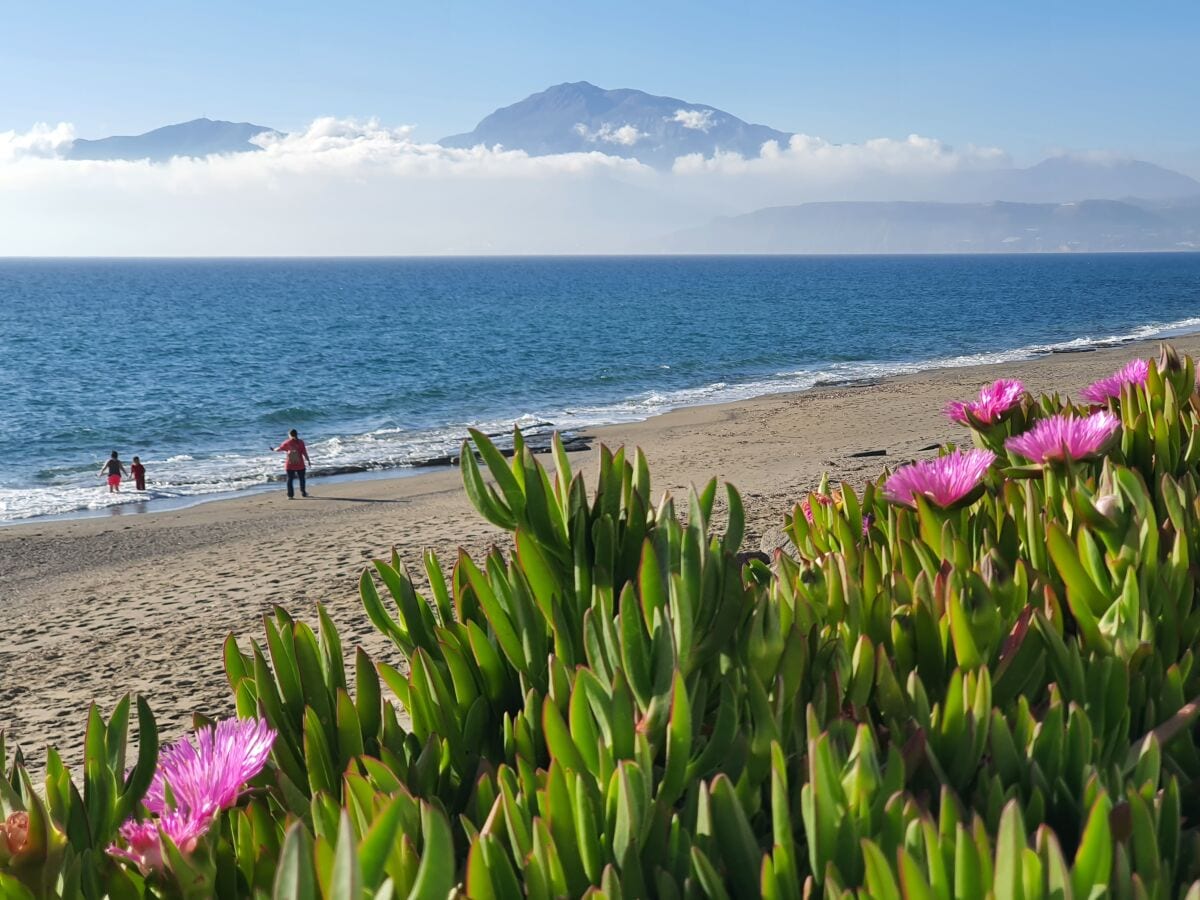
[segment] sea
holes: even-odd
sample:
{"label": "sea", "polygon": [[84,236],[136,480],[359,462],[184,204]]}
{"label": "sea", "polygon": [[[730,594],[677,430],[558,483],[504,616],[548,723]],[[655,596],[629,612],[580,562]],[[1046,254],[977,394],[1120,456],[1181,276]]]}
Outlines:
{"label": "sea", "polygon": [[[925,369],[1015,360],[1200,330],[1200,254],[930,256],[133,260],[0,260],[0,524],[46,517],[128,512],[265,489],[282,474],[282,455],[270,451],[295,427],[309,447],[314,475],[364,476],[418,472],[455,454],[470,425],[498,435],[517,425],[537,434],[642,419],[673,408],[880,378]],[[97,471],[114,448],[126,463],[136,453],[147,468],[148,491],[109,494]]]}

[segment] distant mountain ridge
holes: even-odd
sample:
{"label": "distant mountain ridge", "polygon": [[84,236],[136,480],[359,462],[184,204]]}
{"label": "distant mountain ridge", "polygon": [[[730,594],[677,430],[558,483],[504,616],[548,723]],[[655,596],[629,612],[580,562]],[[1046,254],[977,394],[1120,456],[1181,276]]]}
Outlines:
{"label": "distant mountain ridge", "polygon": [[966,177],[972,181],[970,195],[981,199],[1036,203],[1073,201],[1088,198],[1127,199],[1173,199],[1200,194],[1200,182],[1188,176],[1151,163],[1137,160],[1097,158],[1073,155],[1061,155],[1048,158],[1028,168],[1012,168],[972,174]]}
{"label": "distant mountain ridge", "polygon": [[[556,85],[488,114],[472,131],[444,138],[440,143],[447,147],[499,146],[536,156],[593,151],[636,160],[666,170],[679,158],[696,153],[708,159],[719,153],[733,153],[755,159],[769,140],[786,147],[793,134],[741,119],[715,107],[631,89],[610,90],[583,81]],[[1057,203],[1095,199],[1171,200],[1200,194],[1200,181],[1148,162],[1086,155],[1061,155],[1026,168],[974,168],[905,181],[902,185],[846,185],[846,194],[857,199],[873,199],[872,195],[914,201]],[[202,118],[157,129],[144,134],[75,141],[65,153],[68,159],[165,161],[174,158],[250,152],[262,149],[250,140],[264,133],[279,134],[267,126]],[[827,193],[824,199],[843,200],[847,197]]]}
{"label": "distant mountain ridge", "polygon": [[67,158],[77,160],[136,160],[147,159],[153,162],[163,162],[175,157],[202,157],[214,154],[252,152],[262,149],[249,141],[262,133],[277,133],[269,127],[243,122],[239,123],[201,118],[186,122],[162,127],[140,135],[128,136],[113,136],[94,140],[76,139],[66,154]]}
{"label": "distant mountain ridge", "polygon": [[698,228],[683,230],[664,239],[658,249],[669,252],[722,253],[881,253],[1131,251],[1200,250],[1200,200],[1171,203],[1140,203],[1100,200],[1055,204],[1008,203],[852,202],[823,202],[761,209],[745,215],[720,218]]}
{"label": "distant mountain ridge", "polygon": [[748,123],[715,107],[629,89],[606,90],[585,81],[556,85],[488,115],[472,131],[443,138],[439,143],[447,147],[501,146],[539,155],[597,151],[667,168],[677,157],[695,153],[708,157],[722,151],[757,157],[763,144],[771,140],[786,144],[792,135],[763,125]]}

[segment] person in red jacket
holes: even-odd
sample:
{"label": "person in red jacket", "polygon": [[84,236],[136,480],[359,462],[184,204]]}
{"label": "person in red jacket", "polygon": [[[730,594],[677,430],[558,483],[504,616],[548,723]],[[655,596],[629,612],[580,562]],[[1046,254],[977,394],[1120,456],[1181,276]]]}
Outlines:
{"label": "person in red jacket", "polygon": [[287,475],[287,494],[289,499],[294,499],[294,480],[298,478],[301,496],[307,498],[306,485],[306,464],[310,461],[305,444],[298,436],[296,429],[291,429],[289,433],[289,438],[280,445],[272,449],[277,452],[286,452],[286,458],[285,467]]}

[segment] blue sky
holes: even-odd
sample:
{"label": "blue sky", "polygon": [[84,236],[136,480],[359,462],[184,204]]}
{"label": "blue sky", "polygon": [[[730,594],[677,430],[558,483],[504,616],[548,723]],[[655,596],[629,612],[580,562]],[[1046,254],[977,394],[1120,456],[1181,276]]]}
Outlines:
{"label": "blue sky", "polygon": [[1200,3],[1155,3],[1152,14],[1136,3],[819,3],[545,2],[233,3],[142,3],[9,4],[0,37],[0,130],[24,130],[35,122],[72,122],[81,137],[136,132],[198,116],[248,121],[293,130],[321,115],[378,117],[387,124],[415,124],[418,137],[431,140],[472,127],[483,114],[556,82],[586,80],[608,87],[634,87],[720,107],[746,119],[843,142],[918,132],[960,146],[969,143],[1002,147],[1023,163],[1056,150],[1109,149],[1200,174],[1200,130],[1196,82]]}

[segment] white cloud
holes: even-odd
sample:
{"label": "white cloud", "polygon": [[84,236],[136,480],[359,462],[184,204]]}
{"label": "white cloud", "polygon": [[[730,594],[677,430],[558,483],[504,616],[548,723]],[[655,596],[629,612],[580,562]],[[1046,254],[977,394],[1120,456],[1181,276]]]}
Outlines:
{"label": "white cloud", "polygon": [[411,125],[388,129],[375,120],[319,118],[303,131],[287,134],[264,133],[253,139],[262,151],[196,158],[178,157],[162,163],[117,160],[97,161],[67,160],[59,158],[74,136],[69,126],[61,125],[51,131],[40,125],[27,133],[0,133],[0,164],[0,186],[0,190],[55,182],[74,187],[126,185],[133,178],[146,187],[178,189],[262,184],[284,176],[311,175],[326,178],[390,178],[497,177],[521,179],[559,174],[583,174],[614,171],[635,172],[646,168],[637,161],[595,152],[532,157],[522,151],[479,146],[463,149],[413,141]]}
{"label": "white cloud", "polygon": [[1075,150],[1059,147],[1048,148],[1047,154],[1048,158],[1062,157],[1077,161],[1099,165],[1112,166],[1129,161],[1129,156],[1115,151],[1105,150]]}
{"label": "white cloud", "polygon": [[14,131],[0,132],[0,163],[31,157],[53,158],[61,154],[75,139],[73,127],[66,123],[60,123],[53,128],[44,123],[38,123],[30,131],[21,133]]}
{"label": "white cloud", "polygon": [[674,116],[669,120],[681,124],[684,128],[706,132],[713,126],[713,111],[709,109],[681,109],[675,111]]}
{"label": "white cloud", "polygon": [[754,159],[732,154],[682,157],[666,172],[602,151],[635,145],[644,136],[632,125],[605,125],[591,133],[594,151],[537,157],[499,147],[449,148],[414,140],[412,128],[324,117],[295,134],[260,136],[258,152],[164,162],[66,160],[63,156],[75,133],[68,124],[0,134],[0,255],[161,255],[384,254],[459,252],[566,252],[631,250],[670,231],[764,206],[832,199],[952,199],[951,177],[1005,164],[1001,151],[968,147],[960,151],[929,138],[881,139],[843,146],[801,135],[785,146],[768,142]]}
{"label": "white cloud", "polygon": [[914,134],[903,140],[884,138],[873,139],[860,144],[837,144],[812,136],[796,134],[785,147],[773,140],[763,144],[759,157],[749,158],[733,153],[719,153],[709,158],[694,154],[677,158],[673,171],[682,174],[776,174],[788,172],[795,174],[819,174],[824,177],[853,177],[880,172],[913,173],[943,172],[1002,165],[1008,162],[1007,154],[996,148],[968,146],[965,151],[958,151],[941,141]]}
{"label": "white cloud", "polygon": [[590,130],[585,123],[577,123],[573,130],[588,141],[616,144],[622,146],[632,146],[647,135],[631,124],[627,124],[617,127],[609,123],[603,123],[599,129]]}
{"label": "white cloud", "polygon": [[[410,128],[387,128],[374,121],[319,119],[299,133],[259,137],[262,151],[201,158],[176,158],[167,162],[67,160],[42,151],[55,145],[43,129],[4,137],[0,158],[0,255],[208,255],[375,254],[461,252],[575,251],[613,247],[626,230],[626,211],[655,184],[655,172],[641,163],[596,151],[541,157],[495,148],[457,149],[413,141]],[[674,226],[674,220],[650,210],[639,233],[649,237]]]}

